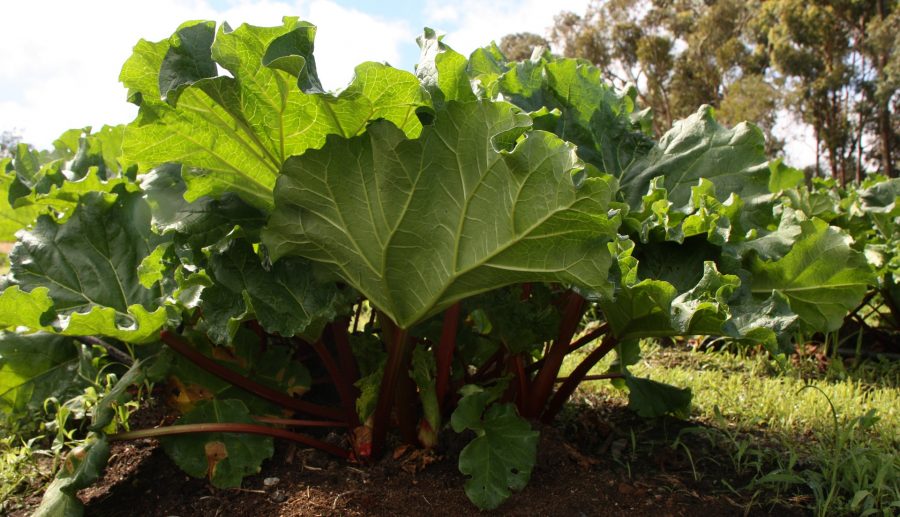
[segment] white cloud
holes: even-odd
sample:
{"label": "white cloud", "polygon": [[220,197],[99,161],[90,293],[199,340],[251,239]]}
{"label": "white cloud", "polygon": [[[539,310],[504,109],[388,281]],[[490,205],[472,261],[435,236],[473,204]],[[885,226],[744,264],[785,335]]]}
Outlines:
{"label": "white cloud", "polygon": [[20,129],[24,140],[46,148],[54,138],[68,128],[90,125],[98,127],[105,123],[120,123],[132,119],[136,109],[125,101],[125,90],[117,81],[120,68],[139,38],[160,39],[171,33],[181,21],[208,16],[214,12],[205,1],[181,2],[170,0],[123,2],[111,0],[92,0],[80,2],[34,0],[4,5],[5,24],[0,34],[0,53],[3,57],[3,65],[0,71],[0,127]]}
{"label": "white cloud", "polygon": [[448,16],[440,1],[431,0],[426,9],[426,21],[435,28],[448,33],[444,41],[457,51],[465,55],[493,40],[499,42],[504,35],[520,32],[531,32],[546,36],[553,23],[554,17],[562,11],[570,11],[581,14],[585,13],[589,0],[563,0],[552,2],[541,0],[496,0],[489,2],[474,0],[462,0],[454,4],[453,17]]}
{"label": "white cloud", "polygon": [[415,40],[415,33],[405,21],[381,20],[359,11],[345,8],[329,1],[313,1],[310,6],[308,19],[315,21],[318,27],[316,43],[316,63],[324,88],[331,89],[345,86],[351,78],[355,66],[365,61],[388,62],[394,66],[400,67],[401,46],[409,44]]}
{"label": "white cloud", "polygon": [[133,45],[141,38],[154,41],[166,38],[184,21],[195,19],[227,21],[236,27],[242,23],[261,25],[279,25],[283,15],[295,15],[315,22],[319,27],[315,56],[324,85],[331,88],[345,85],[352,75],[354,66],[364,60],[399,61],[399,45],[413,40],[413,33],[404,22],[381,20],[356,10],[345,8],[327,0],[315,0],[311,2],[236,1],[223,10],[216,10],[207,0],[138,0],[134,1],[98,0],[69,1],[29,0],[3,6],[5,23],[0,35],[0,130],[18,129],[25,141],[46,149],[58,135],[69,128],[124,123],[133,119],[137,109],[125,101],[126,90],[117,80],[121,66],[130,55]]}

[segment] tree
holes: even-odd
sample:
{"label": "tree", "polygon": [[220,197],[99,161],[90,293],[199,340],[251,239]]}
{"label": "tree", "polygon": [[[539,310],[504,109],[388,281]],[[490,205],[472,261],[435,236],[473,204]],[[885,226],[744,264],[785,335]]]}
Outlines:
{"label": "tree", "polygon": [[550,39],[568,56],[588,59],[603,69],[608,81],[636,84],[640,102],[654,111],[654,131],[659,134],[704,103],[716,107],[723,122],[755,121],[766,133],[769,152],[779,151],[783,145],[772,133],[779,110],[790,111],[814,129],[818,148],[816,170],[821,174],[820,156],[827,160],[829,173],[843,184],[853,176],[860,181],[865,171],[874,167],[893,177],[900,157],[900,123],[895,115],[900,101],[900,17],[897,0],[704,0],[597,0],[582,16],[568,11],[557,15]]}
{"label": "tree", "polygon": [[541,47],[545,48],[549,48],[549,42],[544,38],[536,34],[527,32],[504,35],[500,42],[500,48],[503,53],[508,59],[518,61],[524,60],[530,58],[535,48]]}
{"label": "tree", "polygon": [[900,10],[895,2],[889,8],[887,0],[877,0],[877,16],[868,24],[864,50],[873,62],[877,72],[877,77],[873,98],[876,104],[880,162],[882,172],[892,177],[896,177],[896,164],[900,157],[900,146],[898,142],[898,121],[891,115],[897,112],[900,99],[896,94],[900,88]]}
{"label": "tree", "polygon": [[658,135],[669,129],[674,121],[689,115],[704,103],[723,108],[723,115],[728,122],[750,119],[757,121],[766,133],[769,151],[778,151],[783,144],[772,136],[776,112],[780,105],[779,90],[764,79],[767,56],[755,51],[752,21],[758,3],[730,0],[703,3],[689,0],[661,1],[606,0],[593,3],[583,16],[564,11],[556,17],[550,38],[569,56],[585,58],[602,68],[607,79],[618,84],[631,83],[638,87],[640,102],[654,111],[654,131]]}
{"label": "tree", "polygon": [[11,157],[22,138],[17,132],[9,130],[4,130],[0,135],[0,158],[4,158]]}
{"label": "tree", "polygon": [[[827,159],[831,175],[844,185],[854,170],[857,181],[861,179],[866,154],[876,158],[885,174],[894,175],[895,131],[891,126],[891,100],[898,89],[885,76],[892,55],[896,54],[896,34],[900,27],[896,14],[897,2],[889,0],[838,0],[809,2],[805,0],[772,0],[764,4],[755,22],[760,41],[771,60],[772,72],[784,78],[789,86],[789,97],[802,119],[814,128],[818,147]],[[870,141],[870,150],[865,149]]]}
{"label": "tree", "polygon": [[773,129],[775,125],[781,97],[778,90],[761,74],[747,74],[736,80],[726,87],[724,95],[717,112],[717,117],[721,123],[732,126],[745,120],[753,122],[764,129],[767,135],[767,146],[770,150],[783,148],[784,142],[773,135]]}

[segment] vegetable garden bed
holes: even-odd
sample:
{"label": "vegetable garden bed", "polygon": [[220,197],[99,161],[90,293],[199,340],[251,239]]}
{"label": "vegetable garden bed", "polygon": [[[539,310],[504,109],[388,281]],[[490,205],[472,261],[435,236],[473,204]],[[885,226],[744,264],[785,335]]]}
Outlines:
{"label": "vegetable garden bed", "polygon": [[[734,494],[722,484],[722,479],[736,487],[747,481],[727,469],[730,459],[726,451],[714,449],[698,437],[686,441],[704,475],[698,482],[688,455],[667,442],[682,429],[695,424],[670,419],[649,425],[623,405],[593,399],[592,408],[583,408],[576,421],[567,416],[565,425],[541,428],[542,437],[530,487],[512,496],[502,511],[478,512],[459,489],[465,478],[457,470],[456,457],[467,441],[449,433],[443,437],[439,454],[424,454],[412,448],[399,448],[374,467],[360,468],[345,464],[314,450],[280,444],[259,474],[246,478],[239,489],[214,489],[205,481],[174,473],[174,466],[154,439],[114,444],[110,462],[103,477],[93,486],[78,493],[86,505],[86,514],[98,517],[127,514],[134,517],[166,515],[337,516],[391,515],[416,516],[428,511],[437,515],[544,515],[551,516],[594,515],[626,516],[648,512],[670,516],[690,516],[700,512],[712,516],[730,516],[750,508],[749,515],[804,514],[800,507],[751,506],[751,493]],[[632,432],[640,433],[642,443],[637,451],[627,451]],[[137,421],[149,423],[161,413],[152,415],[137,413]],[[25,517],[30,511],[22,508],[10,517]]]}

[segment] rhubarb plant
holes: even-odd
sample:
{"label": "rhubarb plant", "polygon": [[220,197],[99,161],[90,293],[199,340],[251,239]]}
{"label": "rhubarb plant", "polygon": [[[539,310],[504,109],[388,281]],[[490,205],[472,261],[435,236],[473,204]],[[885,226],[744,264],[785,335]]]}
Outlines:
{"label": "rhubarb plant", "polygon": [[[338,93],[322,91],[313,54],[315,27],[291,17],[275,28],[188,21],[165,41],[138,43],[119,76],[140,112],[128,126],[66,133],[49,154],[20,147],[14,159],[0,163],[4,196],[2,231],[17,238],[0,297],[0,407],[7,422],[35,412],[49,392],[78,389],[58,373],[74,369],[84,340],[105,349],[121,380],[95,409],[82,450],[74,451],[45,496],[39,515],[77,515],[81,510],[74,492],[99,476],[112,441],[155,437],[180,468],[219,487],[237,486],[272,454],[272,439],[291,440],[361,464],[377,461],[387,447],[400,443],[439,448],[442,431],[474,436],[458,460],[469,498],[481,508],[492,509],[526,485],[534,464],[541,422],[548,424],[603,357],[618,356],[604,376],[630,392],[630,407],[646,418],[689,414],[691,392],[630,374],[644,338],[704,335],[764,346],[776,357],[788,350],[795,329],[833,331],[876,281],[861,246],[820,212],[806,210],[797,172],[765,156],[762,133],[750,124],[722,128],[708,106],[680,122],[657,143],[648,135],[650,113],[637,107],[635,91],[616,92],[589,63],[539,53],[526,62],[508,62],[494,44],[462,57],[429,29],[418,39],[423,52],[415,74],[376,63],[361,63],[349,85]],[[119,429],[110,415],[130,397],[129,386],[153,381],[175,422],[150,429]],[[880,189],[860,198],[886,224],[896,224]],[[566,377],[559,376],[568,355],[582,348],[588,351]]]}

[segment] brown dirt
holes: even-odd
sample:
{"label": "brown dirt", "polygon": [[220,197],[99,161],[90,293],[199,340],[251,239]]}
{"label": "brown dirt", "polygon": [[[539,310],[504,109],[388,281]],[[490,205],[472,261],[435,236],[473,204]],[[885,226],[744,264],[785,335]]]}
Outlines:
{"label": "brown dirt", "polygon": [[[467,439],[450,433],[443,437],[440,456],[400,448],[374,466],[347,465],[320,452],[279,443],[274,457],[265,463],[260,474],[247,478],[239,489],[214,489],[206,481],[187,477],[169,460],[154,439],[112,444],[112,458],[101,482],[78,493],[87,506],[86,516],[302,516],[425,515],[617,516],[621,515],[686,516],[702,512],[704,517],[742,515],[750,508],[749,514],[804,515],[799,509],[750,507],[750,498],[736,495],[724,487],[723,480],[736,487],[746,483],[720,467],[730,462],[703,440],[682,437],[692,454],[694,468],[683,449],[670,446],[679,430],[696,424],[669,420],[647,423],[621,407],[605,402],[565,414],[557,426],[542,428],[538,461],[527,489],[514,495],[495,512],[480,512],[468,501],[463,490],[465,477],[457,471],[455,459]],[[631,447],[631,436],[637,436],[636,448]]]}

